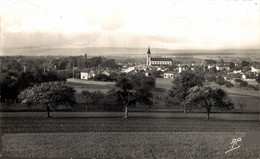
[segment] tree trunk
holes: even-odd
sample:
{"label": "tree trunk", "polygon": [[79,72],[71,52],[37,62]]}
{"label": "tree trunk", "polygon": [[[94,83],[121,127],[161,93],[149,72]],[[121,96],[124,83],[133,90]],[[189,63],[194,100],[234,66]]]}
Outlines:
{"label": "tree trunk", "polygon": [[183,104],[184,109],[184,113],[187,113],[187,109],[186,104]]}
{"label": "tree trunk", "polygon": [[125,114],[124,118],[128,118],[128,106],[126,104],[125,109]]}
{"label": "tree trunk", "polygon": [[207,108],[207,120],[209,120],[210,114],[210,112],[211,108]]}
{"label": "tree trunk", "polygon": [[50,117],[50,109],[48,105],[47,106],[47,117]]}

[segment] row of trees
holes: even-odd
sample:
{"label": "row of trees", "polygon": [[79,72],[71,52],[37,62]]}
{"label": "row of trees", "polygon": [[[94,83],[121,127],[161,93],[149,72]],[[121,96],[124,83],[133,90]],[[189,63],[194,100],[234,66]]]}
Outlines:
{"label": "row of trees", "polygon": [[[205,79],[203,75],[189,71],[181,73],[179,77],[174,80],[172,88],[169,93],[171,97],[175,99],[178,103],[182,105],[185,113],[188,111],[201,108],[206,108],[207,114],[207,119],[209,119],[209,115],[212,107],[217,107],[227,109],[229,110],[233,108],[233,105],[231,101],[226,92],[221,89],[212,88],[208,86],[204,86]],[[140,73],[139,74],[133,75],[125,74],[118,77],[115,87],[106,94],[98,93],[97,92],[91,93],[87,91],[83,91],[80,96],[81,100],[90,102],[92,104],[98,104],[100,99],[106,99],[106,102],[100,103],[111,109],[115,108],[120,109],[124,109],[124,118],[128,118],[128,107],[137,103],[149,105],[153,104],[152,103],[152,91],[155,87],[155,79],[151,77],[147,77]],[[43,83],[37,86],[32,87],[27,89],[20,93],[19,98],[22,103],[33,104],[45,104],[49,117],[49,112],[50,108],[59,104],[64,104],[73,105],[75,102],[74,90],[72,88],[65,85],[61,83],[53,82],[51,83]]]}
{"label": "row of trees", "polygon": [[[81,99],[84,100],[84,98],[90,101],[94,98],[98,98],[98,97],[110,99],[110,103],[106,103],[106,105],[112,104],[109,106],[111,107],[114,103],[114,107],[118,107],[123,106],[125,109],[125,118],[129,117],[128,116],[128,106],[134,105],[138,102],[142,104],[146,104],[150,105],[151,103],[150,97],[152,97],[151,91],[155,86],[155,79],[150,77],[143,76],[143,74],[139,74],[134,76],[130,75],[123,75],[118,78],[115,88],[110,90],[106,96],[101,93],[97,93],[91,94],[90,92],[84,91],[82,93]],[[70,87],[60,82],[49,82],[45,83],[41,83],[40,85],[34,85],[33,87],[26,89],[19,94],[19,98],[21,102],[29,105],[34,104],[42,104],[46,105],[47,114],[48,118],[49,116],[50,107],[54,107],[60,104],[67,104],[71,107],[75,102],[75,91]]]}
{"label": "row of trees", "polygon": [[239,63],[237,64],[233,62],[232,61],[227,63],[228,62],[224,62],[223,58],[221,61],[217,61],[212,59],[206,59],[205,61],[204,59],[204,64],[209,65],[216,65],[217,63],[220,64],[225,64],[225,65],[230,67],[231,71],[233,69],[240,69],[240,70],[244,68],[248,68],[252,65],[258,62],[251,62],[244,60],[243,60]]}

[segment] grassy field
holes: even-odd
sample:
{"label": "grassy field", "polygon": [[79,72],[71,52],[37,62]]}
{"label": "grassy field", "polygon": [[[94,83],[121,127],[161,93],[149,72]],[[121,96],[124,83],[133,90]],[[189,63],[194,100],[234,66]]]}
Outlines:
{"label": "grassy field", "polygon": [[76,91],[77,92],[79,93],[83,90],[87,90],[92,92],[95,91],[100,91],[104,93],[108,91],[110,89],[114,88],[115,84],[115,82],[107,82],[97,81],[93,81],[77,79],[68,79],[66,83],[68,85],[73,87]]}
{"label": "grassy field", "polygon": [[84,118],[62,117],[56,118],[34,117],[5,117],[1,119],[1,133],[40,133],[63,132],[245,132],[251,129],[256,129],[260,130],[258,121],[241,121],[223,120],[211,119],[210,121],[206,121],[204,117],[202,118],[192,118],[188,117],[180,118],[164,118],[134,117],[127,119],[123,119],[119,117],[101,118]]}
{"label": "grassy field", "polygon": [[156,81],[156,87],[162,88],[167,90],[171,89],[172,85],[172,83],[173,79],[167,79],[161,78],[157,78]]}
{"label": "grassy field", "polygon": [[108,158],[165,158],[188,159],[192,158],[209,159],[232,158],[234,159],[255,158],[259,157],[258,151],[259,147],[255,145],[245,145],[240,143],[240,148],[225,154],[225,152],[231,149],[231,144],[232,139],[242,138],[242,141],[246,133],[220,132],[206,132],[202,133],[194,132],[129,132],[122,133],[114,132],[100,132],[96,133],[90,132],[88,133],[54,133],[10,134],[5,134],[2,138],[2,143],[3,147],[2,152],[2,156],[6,157],[29,158]]}
{"label": "grassy field", "polygon": [[[207,121],[199,119],[184,119],[134,118],[125,119],[117,118],[1,118],[2,143],[2,149],[1,153],[2,157],[19,158],[179,158],[217,158],[258,158],[259,145],[248,145],[244,143],[246,133],[250,130],[259,130],[259,123],[250,121],[219,121],[217,120]],[[231,141],[238,138],[242,138],[242,143],[240,143],[240,148],[225,154],[231,147]]]}

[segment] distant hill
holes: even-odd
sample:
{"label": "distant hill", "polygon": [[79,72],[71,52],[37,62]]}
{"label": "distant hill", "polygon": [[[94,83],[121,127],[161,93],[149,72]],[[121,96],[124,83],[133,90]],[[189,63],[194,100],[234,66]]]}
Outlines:
{"label": "distant hill", "polygon": [[[19,55],[30,56],[45,56],[49,55],[58,56],[76,56],[83,55],[86,53],[91,56],[112,56],[119,55],[117,56],[127,55],[131,55],[129,56],[136,55],[142,55],[146,56],[147,48],[126,48],[106,47],[90,47],[88,48],[2,48],[0,52],[1,57],[2,56],[15,56]],[[155,53],[160,53],[158,52],[164,53],[168,53],[173,52],[172,50],[162,49],[153,49],[151,50]]]}
{"label": "distant hill", "polygon": [[[123,56],[130,57],[128,56],[139,57],[144,57],[146,56],[147,48],[127,48],[107,47],[90,47],[86,48],[2,48],[0,51],[0,55],[3,56],[15,56],[19,55],[28,56],[45,56],[49,55],[56,56],[76,56],[83,55],[86,53],[90,56]],[[250,55],[255,56],[260,54],[260,49],[242,49],[220,50],[175,50],[155,48],[151,48],[152,55],[155,56],[192,56],[221,55],[243,55],[245,56]]]}

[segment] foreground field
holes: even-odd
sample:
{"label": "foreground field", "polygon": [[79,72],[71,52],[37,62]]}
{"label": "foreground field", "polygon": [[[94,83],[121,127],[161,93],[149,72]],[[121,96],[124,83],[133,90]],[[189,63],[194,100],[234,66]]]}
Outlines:
{"label": "foreground field", "polygon": [[[248,130],[259,130],[259,122],[245,121],[219,121],[217,120],[207,121],[200,119],[178,119],[156,118],[131,118],[127,119],[115,118],[22,118],[1,118],[2,146],[1,157],[12,158],[79,158],[179,158],[202,158],[217,158],[258,158],[259,145],[244,143]],[[240,148],[225,154],[231,147],[231,141],[238,138],[243,138],[240,144]]]}
{"label": "foreground field", "polygon": [[113,158],[171,158],[184,159],[193,158],[208,159],[231,158],[237,159],[248,158],[257,158],[259,147],[255,145],[247,145],[239,143],[241,147],[226,154],[224,153],[232,148],[230,142],[234,139],[241,138],[243,139],[246,133],[218,132],[206,132],[202,133],[194,132],[146,132],[127,132],[123,133],[113,132],[108,133],[104,132],[98,133],[89,132],[87,133],[55,133],[10,134],[2,135],[2,143],[3,147],[2,152],[2,156],[8,157],[31,158]]}

